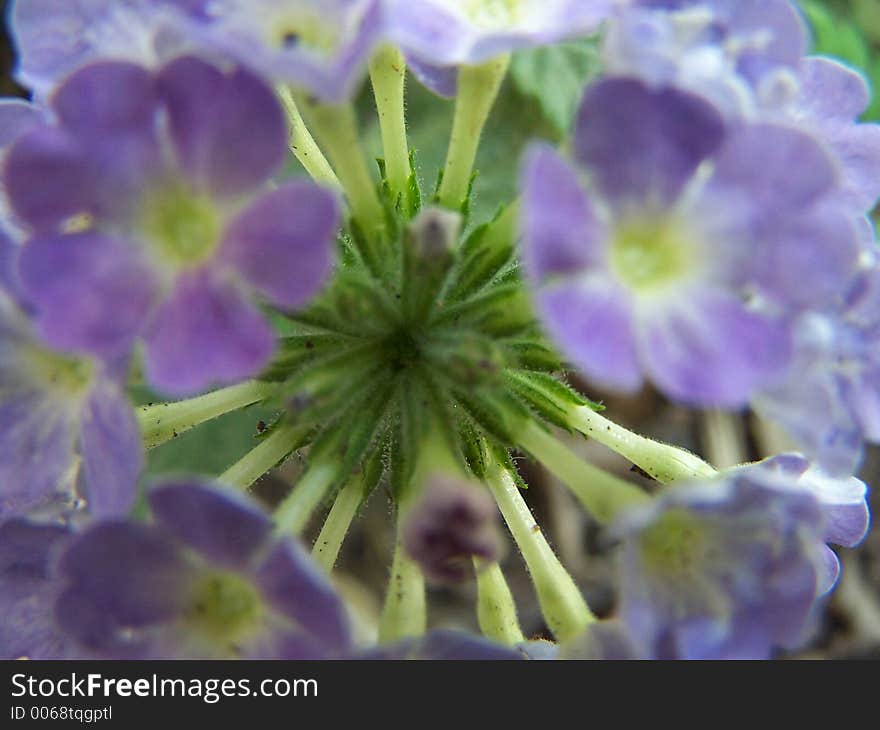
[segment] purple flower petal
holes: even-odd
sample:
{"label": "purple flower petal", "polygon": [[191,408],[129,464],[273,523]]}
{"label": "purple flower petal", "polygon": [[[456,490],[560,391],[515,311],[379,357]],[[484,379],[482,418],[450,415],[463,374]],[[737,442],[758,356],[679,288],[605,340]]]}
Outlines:
{"label": "purple flower petal", "polygon": [[537,302],[545,326],[565,353],[586,376],[607,387],[626,392],[633,392],[642,385],[642,376],[637,357],[636,334],[629,305],[625,291],[606,278],[602,271],[592,275],[551,286],[539,293]]}
{"label": "purple flower petal", "polygon": [[287,150],[287,125],[280,105],[273,93],[260,79],[240,67],[225,71],[195,57],[187,56],[171,62],[161,70],[158,80],[159,90],[167,106],[172,137],[182,166],[192,182],[221,197],[236,196],[253,190],[270,178],[282,166]]}
{"label": "purple flower petal", "polygon": [[523,656],[518,650],[495,643],[481,636],[476,636],[462,631],[438,629],[428,633],[418,643],[410,658],[424,660],[455,660],[459,661],[470,660],[494,661],[511,660],[523,660]]}
{"label": "purple flower petal", "polygon": [[809,34],[806,23],[793,4],[787,0],[721,0],[717,5],[728,8],[730,31],[733,36],[757,36],[765,41],[742,53],[738,59],[738,70],[755,83],[769,70],[779,66],[796,67],[808,50]]}
{"label": "purple flower petal", "polygon": [[777,221],[779,229],[771,234],[759,251],[762,271],[758,274],[764,287],[764,293],[784,305],[806,308],[821,308],[836,301],[849,285],[857,270],[862,249],[851,215],[827,205],[797,218]]}
{"label": "purple flower petal", "polygon": [[54,557],[71,536],[68,530],[56,525],[42,525],[15,520],[0,524],[0,613],[3,617],[0,627],[0,658],[56,659],[79,658],[77,648],[63,635],[55,624],[52,607],[56,585],[54,581]]}
{"label": "purple flower petal", "polygon": [[792,347],[787,326],[764,315],[748,310],[742,302],[731,296],[718,291],[693,291],[681,304],[647,314],[643,323],[644,338],[642,356],[645,367],[651,374],[653,381],[674,398],[691,404],[737,407],[745,404],[757,388],[776,379],[783,373],[790,360]]}
{"label": "purple flower petal", "polygon": [[[764,220],[775,220],[782,216],[796,216],[833,190],[837,180],[835,165],[825,149],[809,134],[785,126],[762,123],[742,126],[732,131],[716,158],[713,176],[709,183],[710,188],[722,195],[734,197],[745,196],[752,202],[758,218]],[[760,159],[761,165],[753,164]]]}
{"label": "purple flower petal", "polygon": [[256,580],[263,594],[274,609],[295,622],[305,633],[318,640],[328,648],[339,650],[347,648],[351,641],[350,632],[344,606],[326,577],[300,546],[290,539],[284,539],[275,544],[258,568]]}
{"label": "purple flower petal", "polygon": [[303,306],[322,288],[331,270],[334,247],[333,242],[340,223],[339,202],[334,194],[311,183],[303,181],[289,183],[258,198],[232,220],[225,233],[219,257],[233,266],[251,285],[276,306],[291,309]]}
{"label": "purple flower petal", "polygon": [[80,138],[109,134],[118,135],[139,134],[152,131],[157,119],[159,100],[152,73],[140,66],[126,62],[106,61],[93,64],[74,73],[58,90],[52,97],[51,104],[62,126]]}
{"label": "purple flower petal", "polygon": [[148,499],[152,513],[159,524],[179,541],[193,549],[210,562],[238,569],[246,569],[266,543],[272,530],[271,522],[256,505],[241,496],[212,488],[195,480],[168,482],[149,491]]}
{"label": "purple flower petal", "polygon": [[[125,59],[152,66],[158,59],[171,57],[187,45],[182,28],[184,16],[175,12],[170,1],[154,2],[150,0],[20,0],[15,3],[10,20],[19,58],[17,77],[41,98],[50,93],[56,85],[73,71],[96,59]],[[183,12],[195,11],[205,0],[175,0]]]}
{"label": "purple flower petal", "polygon": [[87,154],[75,139],[62,130],[46,126],[39,126],[21,136],[10,149],[4,166],[4,186],[14,213],[33,228],[51,228],[80,213],[94,211],[100,196]]}
{"label": "purple flower petal", "polygon": [[133,244],[95,232],[37,237],[25,245],[21,255],[20,272],[24,294],[37,310],[37,325],[46,342],[59,349],[88,351],[100,355],[112,355],[127,352],[142,329],[155,299],[155,280],[149,267],[141,261]]}
{"label": "purple flower petal", "polygon": [[[0,516],[22,514],[49,501],[62,488],[64,479],[73,465],[77,431],[75,416],[66,408],[53,401],[51,394],[43,391],[22,389],[11,397],[4,394],[0,400]],[[0,385],[7,385],[6,379],[0,365]],[[23,388],[21,382],[13,383],[13,387]]]}
{"label": "purple flower petal", "polygon": [[822,57],[808,57],[801,62],[801,86],[798,100],[801,112],[814,119],[839,119],[850,123],[860,116],[867,108],[870,101],[870,89],[864,77],[851,68],[830,58]]}
{"label": "purple flower petal", "polygon": [[408,68],[420,83],[439,96],[448,99],[455,97],[457,90],[458,66],[437,66],[426,63],[413,56],[409,56],[406,60]]}
{"label": "purple flower petal", "polygon": [[555,275],[571,274],[586,269],[602,260],[607,236],[580,184],[575,170],[549,145],[537,144],[528,149],[521,174],[521,189],[523,197],[521,224],[524,263],[530,279],[538,285]]}
{"label": "purple flower petal", "polygon": [[872,210],[880,198],[880,176],[876,173],[880,165],[880,124],[850,124],[826,129],[822,139],[832,148],[842,169],[842,197],[859,213]]}
{"label": "purple flower petal", "polygon": [[124,643],[125,630],[175,619],[185,609],[194,575],[193,570],[176,546],[158,528],[133,523],[106,521],[97,525],[74,541],[61,558],[60,573],[68,584],[56,607],[56,618],[66,630],[87,646],[97,649],[116,649]]}
{"label": "purple flower petal", "polygon": [[611,79],[597,83],[588,89],[579,110],[574,135],[574,148],[577,159],[590,171],[606,200],[620,207],[627,203],[653,201],[669,204],[677,198],[700,164],[718,150],[724,138],[724,124],[717,110],[698,97],[672,88],[653,90],[639,81],[627,79]]}
{"label": "purple flower petal", "polygon": [[363,77],[370,53],[385,33],[385,6],[380,0],[300,0],[294,5],[283,5],[274,0],[225,0],[207,5],[206,20],[200,24],[199,35],[208,47],[216,48],[254,69],[265,78],[291,85],[328,104],[339,104],[351,98]]}
{"label": "purple flower petal", "polygon": [[81,446],[88,507],[92,515],[99,518],[123,515],[131,509],[137,495],[137,482],[143,463],[143,450],[141,433],[131,404],[125,396],[115,385],[105,382],[91,392],[81,417]]}
{"label": "purple flower petal", "polygon": [[821,596],[830,593],[836,585],[840,575],[841,569],[840,561],[836,554],[831,548],[826,546],[822,554],[822,559],[819,566],[817,579],[818,589],[817,593]]}
{"label": "purple flower petal", "polygon": [[213,383],[236,381],[254,375],[268,362],[274,347],[273,332],[258,310],[250,304],[235,284],[220,279],[208,271],[196,271],[179,278],[171,294],[156,314],[146,337],[146,370],[150,383],[164,392],[174,395],[183,395],[201,391]]}

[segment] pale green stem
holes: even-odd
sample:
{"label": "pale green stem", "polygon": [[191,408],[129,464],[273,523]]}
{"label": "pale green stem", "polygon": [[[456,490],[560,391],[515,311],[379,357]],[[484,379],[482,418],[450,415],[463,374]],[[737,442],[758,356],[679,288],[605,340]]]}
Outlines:
{"label": "pale green stem", "polygon": [[291,425],[282,425],[277,427],[268,435],[253,449],[219,476],[218,480],[222,483],[245,490],[293,451],[301,435],[301,430]]}
{"label": "pale green stem", "polygon": [[363,495],[363,484],[361,479],[353,479],[338,494],[319,534],[313,546],[312,554],[317,563],[325,568],[328,572],[332,571],[338,557],[344,539],[361,503]]}
{"label": "pale green stem", "polygon": [[449,209],[459,210],[466,198],[483,129],[493,106],[508,68],[510,59],[508,55],[502,55],[480,66],[462,66],[458,73],[456,104],[452,130],[443,177],[438,194],[440,203]]}
{"label": "pale green stem", "polygon": [[387,178],[393,197],[401,196],[406,200],[411,171],[406,131],[405,100],[404,96],[406,68],[405,61],[400,51],[396,47],[386,45],[381,47],[370,60],[370,75],[379,117]]}
{"label": "pale green stem", "polygon": [[512,594],[498,563],[487,564],[475,558],[474,563],[477,579],[478,597],[477,612],[480,629],[486,637],[503,644],[511,646],[525,641],[518,619],[516,607]]}
{"label": "pale green stem", "polygon": [[702,434],[704,442],[704,450],[712,464],[721,469],[727,469],[743,463],[747,460],[744,428],[739,414],[714,409],[702,413]]}
{"label": "pale green stem", "polygon": [[697,456],[681,448],[659,442],[634,433],[606,418],[588,406],[575,406],[569,412],[569,422],[574,429],[606,446],[635,464],[651,476],[663,483],[669,483],[680,479],[711,478],[718,474],[713,467]]}
{"label": "pale green stem", "polygon": [[583,460],[560,441],[535,422],[530,422],[518,435],[518,444],[530,453],[565,484],[597,521],[606,525],[621,511],[649,500],[649,496],[634,485]]}
{"label": "pale green stem", "polygon": [[277,509],[274,516],[277,529],[281,533],[299,534],[305,526],[312,515],[325,498],[329,489],[339,476],[339,464],[329,461],[319,461],[309,466]]}
{"label": "pale green stem", "polygon": [[314,181],[320,184],[336,189],[341,189],[342,185],[309,131],[299,111],[290,89],[284,85],[278,85],[277,92],[287,115],[290,127],[290,149]]}
{"label": "pale green stem", "polygon": [[528,567],[544,619],[556,638],[562,642],[577,635],[590,623],[596,620],[571,576],[564,568],[547,542],[524,500],[514,479],[505,469],[496,469],[488,478],[488,484],[498,504],[503,517]]}
{"label": "pale green stem", "polygon": [[149,449],[159,445],[206,421],[266,399],[274,392],[275,385],[258,381],[249,381],[182,401],[142,406],[137,409],[137,416],[145,447]]}
{"label": "pale green stem", "polygon": [[367,237],[373,240],[384,227],[384,213],[361,146],[357,122],[353,105],[347,104],[337,106],[316,104],[301,104],[311,127],[328,156],[349,200],[353,215]]}
{"label": "pale green stem", "polygon": [[390,577],[378,629],[378,638],[380,643],[391,643],[407,637],[420,636],[425,633],[427,625],[426,598],[424,577],[418,565],[407,555],[400,536],[400,526],[401,518],[398,517],[398,538],[395,548]]}

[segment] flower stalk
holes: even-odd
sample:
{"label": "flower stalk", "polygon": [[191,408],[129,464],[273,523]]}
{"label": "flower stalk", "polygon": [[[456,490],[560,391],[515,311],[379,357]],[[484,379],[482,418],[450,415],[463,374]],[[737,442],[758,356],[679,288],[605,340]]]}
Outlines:
{"label": "flower stalk", "polygon": [[560,562],[547,542],[524,500],[516,482],[506,469],[498,468],[486,479],[504,519],[528,567],[544,618],[557,640],[563,640],[576,636],[595,619],[573,579]]}
{"label": "flower stalk", "polygon": [[326,158],[321,151],[307,127],[297,106],[289,87],[280,84],[277,88],[278,95],[287,115],[290,127],[290,150],[315,182],[336,189],[342,189],[341,183]]}
{"label": "flower stalk", "polygon": [[477,579],[477,612],[480,629],[487,638],[506,645],[512,646],[525,641],[519,622],[513,596],[498,563],[487,564],[475,558],[474,563]]}
{"label": "flower stalk", "polygon": [[576,454],[537,423],[531,421],[519,434],[519,443],[569,488],[584,506],[600,523],[608,524],[623,510],[648,501],[650,497],[634,485],[580,459]]}
{"label": "flower stalk", "polygon": [[282,502],[277,509],[274,516],[278,532],[298,534],[303,530],[311,516],[325,498],[329,490],[339,475],[338,465],[332,461],[318,461],[309,465],[290,493]]}
{"label": "flower stalk", "polygon": [[[368,239],[373,243],[385,227],[384,214],[373,179],[368,168],[364,151],[361,145],[355,112],[353,104],[335,105],[325,105],[306,101],[299,103],[311,127],[315,131],[319,142],[326,151],[350,204],[353,216]],[[379,255],[374,251],[374,257]]]}
{"label": "flower stalk", "polygon": [[260,444],[231,466],[217,478],[220,482],[244,490],[248,488],[262,476],[290,454],[294,449],[301,436],[300,430],[292,425],[288,424],[281,424],[262,440]]}
{"label": "flower stalk", "polygon": [[378,638],[380,643],[389,643],[409,637],[419,636],[425,633],[427,621],[425,586],[424,576],[416,563],[408,557],[400,539],[400,525],[398,525],[398,538],[395,548],[389,583],[386,592],[385,601],[379,623]]}
{"label": "flower stalk", "polygon": [[312,554],[317,563],[329,572],[333,569],[346,536],[363,498],[363,485],[361,479],[353,479],[341,489],[313,546]]}
{"label": "flower stalk", "polygon": [[406,199],[409,182],[412,173],[406,131],[405,100],[404,96],[405,86],[406,65],[402,53],[394,46],[383,46],[375,54],[369,63],[371,81],[374,93],[379,118],[386,170],[386,175],[393,199]]}
{"label": "flower stalk", "polygon": [[654,478],[663,483],[670,483],[680,479],[709,478],[716,476],[717,472],[710,464],[684,449],[656,441],[634,433],[606,418],[589,406],[575,406],[570,409],[568,414],[571,426],[584,435],[594,439],[632,462]]}
{"label": "flower stalk", "polygon": [[458,87],[452,131],[442,180],[438,193],[439,202],[445,207],[456,210],[461,209],[466,199],[482,132],[508,69],[510,60],[509,55],[502,55],[482,65],[476,66],[463,66],[458,73]]}
{"label": "flower stalk", "polygon": [[251,380],[186,400],[142,406],[137,409],[137,416],[146,449],[151,449],[207,421],[233,411],[259,402],[269,397],[275,390],[274,384]]}

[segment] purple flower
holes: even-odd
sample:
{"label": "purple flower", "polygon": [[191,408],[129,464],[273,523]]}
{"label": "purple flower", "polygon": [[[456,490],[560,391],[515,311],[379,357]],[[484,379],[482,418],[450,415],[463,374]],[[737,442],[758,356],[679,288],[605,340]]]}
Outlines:
{"label": "purple flower", "polygon": [[436,474],[426,481],[424,493],[408,512],[404,528],[403,543],[410,556],[416,561],[427,578],[440,583],[453,583],[463,581],[471,572],[472,559],[476,557],[491,562],[496,561],[502,553],[503,543],[497,520],[498,510],[488,493],[479,486]]}
{"label": "purple flower", "polygon": [[292,85],[327,103],[339,103],[352,96],[365,71],[368,58],[383,30],[381,0],[297,0],[289,2],[274,0],[212,0],[204,4],[204,16],[195,26],[193,37],[204,47],[225,52],[270,79]]}
{"label": "purple flower", "polygon": [[387,32],[390,39],[405,52],[410,67],[422,83],[441,96],[452,97],[455,93],[458,66],[482,64],[494,57],[520,49],[535,47],[593,33],[613,12],[614,0],[512,0],[386,0]]}
{"label": "purple flower", "polygon": [[753,405],[764,416],[781,424],[809,456],[834,475],[848,475],[855,471],[861,459],[863,442],[880,442],[880,268],[875,264],[857,276],[838,305],[804,313],[797,321],[794,359],[789,375],[782,383],[759,394]]}
{"label": "purple flower", "polygon": [[88,63],[100,59],[126,60],[153,67],[173,57],[187,47],[185,28],[188,13],[195,13],[206,0],[178,0],[174,3],[179,9],[162,0],[14,0],[10,18],[10,28],[16,44],[19,60],[17,77],[20,82],[34,91],[38,98],[45,99],[67,75]]}
{"label": "purple flower", "polygon": [[831,59],[805,56],[808,37],[803,19],[789,0],[688,0],[676,3],[640,1],[621,12],[606,34],[604,53],[608,73],[636,77],[655,87],[672,86],[693,92],[713,102],[728,118],[775,121],[797,125],[829,147],[842,174],[841,196],[858,215],[871,210],[880,196],[880,177],[876,173],[880,160],[880,125],[857,123],[869,102],[868,84],[860,74]]}
{"label": "purple flower", "polygon": [[553,43],[568,38],[587,35],[597,30],[601,22],[611,16],[614,0],[598,0],[587,3],[576,0],[447,0],[387,0],[388,35],[402,50],[423,62],[435,66],[477,65],[501,54],[520,49]]}
{"label": "purple flower", "polygon": [[76,644],[63,634],[55,622],[52,609],[58,587],[54,572],[55,557],[71,538],[70,530],[60,525],[42,525],[19,520],[11,520],[0,524],[0,613],[3,617],[0,627],[0,659],[63,659],[84,658]]}
{"label": "purple flower", "polygon": [[194,57],[181,57],[154,73],[125,62],[95,63],[73,74],[51,99],[58,125],[38,125],[14,143],[5,165],[5,184],[15,213],[32,231],[19,263],[23,291],[34,306],[41,335],[53,346],[115,356],[129,352],[137,337],[144,339],[147,378],[159,389],[175,395],[198,391],[215,382],[233,381],[254,374],[268,361],[274,346],[273,332],[257,307],[259,299],[288,310],[306,304],[329,275],[340,210],[334,194],[305,181],[288,182],[266,193],[266,184],[285,160],[287,135],[283,112],[269,87],[240,67],[219,68]]}
{"label": "purple flower", "polygon": [[658,658],[712,659],[718,658],[767,658],[773,649],[799,646],[810,634],[818,599],[830,590],[838,574],[838,562],[825,543],[828,539],[851,544],[865,533],[857,515],[865,516],[864,491],[842,482],[828,483],[778,461],[736,469],[716,481],[670,487],[654,503],[624,518],[615,530],[623,541],[620,568],[621,594],[620,617],[640,654]]}
{"label": "purple flower", "polygon": [[[123,368],[89,357],[48,348],[35,337],[27,317],[5,289],[0,291],[0,517],[22,514],[59,498],[70,499],[74,491],[84,498],[88,509],[98,517],[128,512],[135,498],[137,479],[143,462],[140,432],[132,408],[124,392],[119,372]],[[10,285],[18,250],[0,233],[0,284]]]}
{"label": "purple flower", "polygon": [[797,91],[797,71],[808,44],[807,28],[800,14],[788,0],[682,0],[678,2],[657,2],[653,0],[638,0],[623,9],[609,26],[604,41],[604,56],[607,73],[639,78],[654,86],[674,86],[704,96],[727,115],[752,117],[762,109],[775,108],[791,100]]}
{"label": "purple flower", "polygon": [[273,536],[273,525],[259,508],[237,495],[198,482],[183,481],[155,487],[147,496],[156,523],[144,524],[127,521],[104,521],[75,539],[60,558],[59,573],[62,588],[55,605],[56,620],[66,634],[94,655],[117,658],[272,658],[283,659],[328,658],[347,651],[351,642],[344,608],[325,576],[293,538]]}
{"label": "purple flower", "polygon": [[838,62],[827,58],[809,57],[803,60],[800,70],[800,92],[794,103],[788,107],[786,116],[814,134],[831,149],[841,169],[843,199],[858,213],[871,212],[880,197],[880,124],[859,123],[858,119],[866,110],[870,102],[870,88],[862,75]]}
{"label": "purple flower", "polygon": [[784,126],[767,124],[725,126],[718,112],[701,98],[672,88],[654,90],[635,79],[610,79],[588,88],[577,118],[574,141],[575,168],[546,145],[535,145],[528,153],[522,173],[524,262],[543,322],[559,346],[586,375],[605,387],[633,392],[647,377],[670,397],[692,404],[741,406],[757,389],[781,378],[790,359],[790,317],[805,306],[835,294],[856,268],[861,248],[851,215],[832,204],[837,182],[834,165],[822,147],[806,134]]}

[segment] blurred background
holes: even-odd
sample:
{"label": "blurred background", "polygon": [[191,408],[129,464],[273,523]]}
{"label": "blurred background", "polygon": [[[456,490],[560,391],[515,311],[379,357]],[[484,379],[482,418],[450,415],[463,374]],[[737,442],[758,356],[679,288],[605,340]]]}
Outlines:
{"label": "blurred background", "polygon": [[[519,155],[527,141],[538,136],[559,143],[565,138],[580,88],[597,70],[595,45],[588,41],[518,54],[489,123],[479,157],[474,220],[490,216],[499,204],[513,199]],[[698,412],[674,406],[650,389],[625,400],[573,379],[582,392],[606,404],[608,416],[635,431],[691,449],[718,466],[726,466],[785,450],[785,438],[749,413]],[[531,487],[525,495],[561,560],[582,587],[592,608],[601,616],[614,611],[613,562],[608,542],[571,496],[540,467],[520,459],[520,469]],[[807,658],[880,658],[880,530],[873,530],[859,549],[840,552],[844,566],[842,580],[822,618],[822,625],[813,643],[791,656]],[[336,575],[343,590],[365,618],[363,632],[380,610],[390,563],[393,535],[389,501],[380,487],[370,500],[344,545]],[[880,91],[880,0],[828,0],[801,3],[813,30],[814,52],[832,55],[860,69]],[[150,452],[147,479],[162,473],[182,471],[218,474],[253,446],[259,423],[273,414],[253,408],[218,419]],[[408,88],[408,116],[411,139],[425,187],[431,186],[444,158],[452,116],[452,105],[411,83]],[[429,621],[432,626],[476,628],[474,585],[470,582],[455,588],[431,588],[429,599]],[[521,559],[512,547],[503,566],[517,600],[524,630],[529,636],[548,636]],[[600,446],[582,439],[572,439],[572,446],[592,462],[653,488],[651,483],[631,471],[629,464]],[[294,458],[278,473],[263,478],[255,490],[269,504],[284,496],[301,465]],[[12,78],[16,53],[4,25],[0,48],[0,95],[27,96]],[[358,102],[370,154],[379,155],[380,143],[371,93],[365,89]],[[860,476],[870,485],[880,485],[880,448],[869,449]],[[880,121],[880,92],[864,119]],[[873,490],[872,510],[880,509],[880,489]],[[319,515],[310,529],[316,535],[324,516]],[[143,391],[134,395],[146,401],[155,397]],[[292,161],[289,174],[302,174]],[[4,20],[8,3],[0,0]]]}

